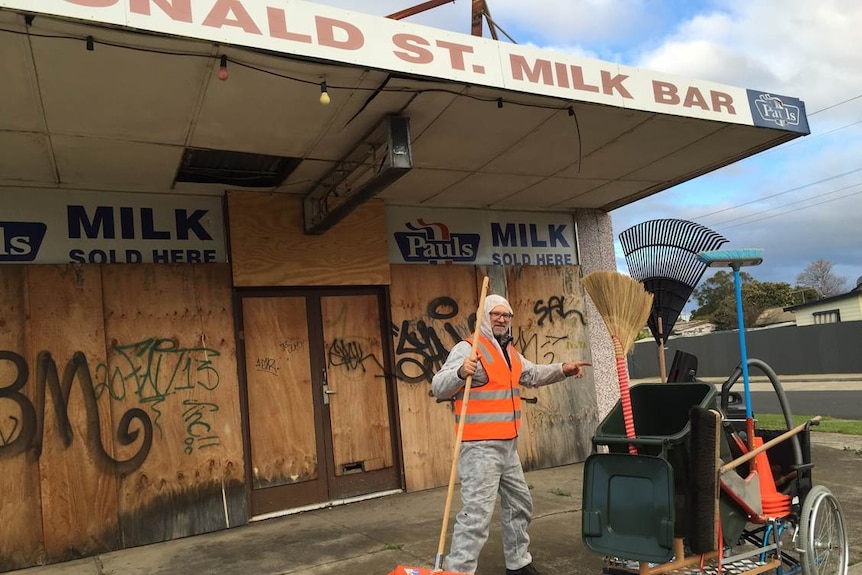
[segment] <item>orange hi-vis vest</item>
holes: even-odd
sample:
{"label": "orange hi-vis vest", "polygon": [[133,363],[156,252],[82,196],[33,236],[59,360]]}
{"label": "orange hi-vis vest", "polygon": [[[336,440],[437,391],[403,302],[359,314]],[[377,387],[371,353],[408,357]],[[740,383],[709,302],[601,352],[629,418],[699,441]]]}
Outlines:
{"label": "orange hi-vis vest", "polygon": [[[511,368],[503,355],[493,343],[481,335],[478,344],[479,358],[489,379],[488,383],[479,387],[471,387],[462,437],[463,441],[515,439],[518,435],[521,412],[519,382],[522,372],[522,365],[520,356],[510,344],[507,350],[511,364]],[[463,390],[455,395],[456,433],[462,408]]]}

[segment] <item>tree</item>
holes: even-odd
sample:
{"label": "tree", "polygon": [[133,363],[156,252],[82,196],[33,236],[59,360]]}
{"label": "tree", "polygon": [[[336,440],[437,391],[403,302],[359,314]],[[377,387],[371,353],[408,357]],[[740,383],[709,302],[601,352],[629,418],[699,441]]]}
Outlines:
{"label": "tree", "polygon": [[[714,322],[717,330],[728,330],[737,328],[736,300],[733,273],[726,271],[718,271],[693,293],[700,307],[692,312],[692,319],[704,319]],[[743,307],[743,322],[746,327],[754,326],[757,319],[765,310],[774,307],[784,307],[793,303],[794,289],[787,283],[759,282],[746,272],[740,272]]]}
{"label": "tree", "polygon": [[820,298],[818,291],[811,287],[804,286],[797,284],[791,293],[793,297],[792,305],[802,304],[808,302],[812,302]]}
{"label": "tree", "polygon": [[744,314],[746,326],[755,326],[758,318],[767,310],[773,308],[781,308],[794,304],[794,288],[785,282],[759,282],[755,280],[743,287]]}
{"label": "tree", "polygon": [[[717,272],[696,289],[693,293],[698,303],[699,307],[692,312],[691,319],[698,319],[711,321],[716,324],[716,329],[721,330],[733,329],[736,321],[734,276],[732,272],[722,270]],[[747,272],[741,272],[740,276],[743,287],[754,279]]]}
{"label": "tree", "polygon": [[818,292],[820,298],[830,297],[846,292],[846,278],[841,276],[836,275],[833,271],[833,263],[824,259],[817,259],[809,264],[797,277],[797,282],[800,286],[812,288]]}

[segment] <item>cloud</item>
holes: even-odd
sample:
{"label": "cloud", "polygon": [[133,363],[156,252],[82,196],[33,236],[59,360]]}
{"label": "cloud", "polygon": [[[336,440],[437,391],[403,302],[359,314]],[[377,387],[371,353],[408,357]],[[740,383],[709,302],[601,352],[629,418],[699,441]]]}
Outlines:
{"label": "cloud", "polygon": [[[671,217],[695,221],[724,235],[730,241],[723,248],[758,247],[764,249],[764,263],[749,272],[758,280],[794,283],[797,276],[808,263],[821,258],[833,262],[836,273],[855,283],[855,278],[862,274],[862,255],[859,216],[862,210],[862,171],[854,171],[862,167],[852,159],[862,155],[862,145],[857,144],[840,148],[831,143],[818,151],[814,150],[809,159],[811,165],[796,169],[797,157],[774,158],[762,174],[752,174],[749,168],[763,165],[763,160],[755,156],[737,164],[736,174],[725,168],[612,212],[614,232],[617,237],[625,229],[644,221]],[[619,267],[626,270],[624,259],[618,258]]]}
{"label": "cloud", "polygon": [[650,15],[644,0],[581,0],[577,2],[570,0],[544,0],[540,3],[517,0],[491,0],[488,4],[494,21],[511,33],[509,29],[523,31],[531,37],[541,37],[545,43],[578,44],[588,44],[618,43],[620,39],[640,34],[640,23]]}
{"label": "cloud", "polygon": [[[729,0],[684,20],[662,42],[638,55],[635,64],[649,69],[798,97],[805,100],[813,134],[737,163],[613,212],[615,234],[643,220],[666,217],[689,218],[723,233],[731,242],[728,246],[764,248],[764,264],[749,271],[760,281],[785,281],[792,284],[807,264],[819,257],[831,261],[837,274],[847,277],[850,288],[862,271],[859,216],[862,211],[862,172],[840,175],[862,167],[857,161],[862,155],[862,98],[854,99],[862,95],[862,51],[858,49],[862,17],[862,3],[841,1],[763,0],[756,2]],[[817,114],[817,111],[845,101],[850,101]]]}
{"label": "cloud", "polygon": [[[440,6],[409,17],[405,21],[414,24],[424,25],[456,32],[470,34],[471,4],[469,0],[460,0],[456,2],[447,3]],[[347,10],[382,16],[386,16],[422,4],[424,0],[364,0],[314,0],[314,3],[327,5]]]}
{"label": "cloud", "polygon": [[842,95],[862,94],[862,76],[854,71],[862,69],[862,52],[859,48],[859,32],[862,21],[862,3],[833,0],[824,0],[813,3],[808,0],[762,0],[755,2],[744,0],[730,0],[721,4],[721,9],[702,14],[681,23],[676,31],[655,49],[646,51],[639,57],[637,65],[652,69],[797,97],[806,101],[809,113],[839,101]]}

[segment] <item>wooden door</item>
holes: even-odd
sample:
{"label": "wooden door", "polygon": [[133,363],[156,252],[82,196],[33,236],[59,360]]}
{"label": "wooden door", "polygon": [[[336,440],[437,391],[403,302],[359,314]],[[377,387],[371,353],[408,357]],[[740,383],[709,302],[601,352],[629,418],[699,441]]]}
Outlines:
{"label": "wooden door", "polygon": [[379,299],[375,294],[323,297],[320,302],[325,356],[324,406],[325,425],[332,443],[333,483],[330,493],[337,498],[354,496],[396,486],[399,480],[395,465],[391,401],[389,400],[391,387],[387,382],[383,341],[389,343],[380,321]]}
{"label": "wooden door", "polygon": [[241,299],[245,384],[248,400],[248,455],[251,473],[251,511],[258,515],[401,487],[400,461],[396,451],[392,381],[386,374],[391,352],[384,348],[386,319],[383,293],[373,289],[297,291],[282,295],[243,295]]}

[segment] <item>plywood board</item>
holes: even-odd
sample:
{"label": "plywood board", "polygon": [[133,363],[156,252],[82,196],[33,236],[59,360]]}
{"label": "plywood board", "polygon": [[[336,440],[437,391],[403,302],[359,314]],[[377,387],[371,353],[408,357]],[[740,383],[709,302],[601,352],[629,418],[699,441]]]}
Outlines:
{"label": "plywood board", "polygon": [[28,267],[28,287],[31,306],[32,344],[37,353],[34,383],[45,388],[44,431],[40,463],[45,545],[48,563],[52,563],[120,548],[116,475],[112,464],[114,425],[111,418],[111,398],[99,379],[104,373],[105,347],[102,308],[101,278],[99,266],[62,265]]}
{"label": "plywood board", "polygon": [[33,361],[29,340],[30,326],[27,319],[30,308],[27,298],[25,266],[3,265],[0,269],[0,440],[0,515],[3,519],[0,523],[0,571],[18,569],[42,562],[44,556],[42,535],[38,453],[36,445],[42,439],[37,434],[35,399],[35,386],[32,382],[35,369],[31,369]]}
{"label": "plywood board", "polygon": [[230,267],[226,265],[194,265],[194,281],[197,298],[201,348],[206,349],[212,348],[218,351],[218,358],[211,358],[212,363],[197,371],[200,378],[197,393],[214,396],[219,406],[215,421],[199,426],[198,412],[186,409],[183,416],[187,424],[196,425],[189,433],[201,438],[210,435],[208,425],[217,426],[218,448],[211,441],[207,447],[199,443],[198,450],[206,450],[206,466],[214,466],[213,486],[217,487],[217,481],[221,481],[221,493],[214,493],[215,500],[221,496],[225,511],[224,524],[221,517],[213,518],[212,527],[216,529],[226,526],[244,525],[248,522],[249,515],[242,430],[242,412],[238,377],[236,332],[233,305]]}
{"label": "plywood board", "polygon": [[255,488],[305,482],[319,478],[319,463],[317,454],[310,360],[310,352],[305,297],[244,297],[242,303],[246,374],[248,394],[251,460]]}
{"label": "plywood board", "polygon": [[[217,329],[203,328],[201,300],[204,281],[198,281],[195,265],[144,265],[103,266],[102,271],[106,337],[108,344],[106,384],[111,394],[114,422],[130,412],[141,416],[130,423],[130,431],[138,430],[137,438],[126,446],[116,446],[117,459],[135,462],[122,471],[119,492],[120,524],[125,545],[139,545],[230,527],[238,458],[236,432],[241,426],[235,415],[238,392],[236,374],[234,332],[224,320],[217,322]],[[208,310],[230,315],[229,285],[224,285],[217,303],[209,292]],[[144,442],[147,421],[153,426],[152,446],[148,448]],[[227,265],[206,264],[223,267],[222,274],[209,280],[227,283]]]}
{"label": "plywood board", "polygon": [[381,324],[377,295],[354,295],[321,297],[321,310],[329,394],[335,475],[340,476],[353,471],[372,471],[392,466],[394,461],[388,405],[381,333]]}
{"label": "plywood board", "polygon": [[[512,325],[513,345],[530,361],[541,364],[577,360],[590,362],[590,346],[585,326],[584,293],[580,280],[580,268],[576,266],[527,266],[507,268],[508,299],[514,310]],[[519,449],[525,469],[538,469],[583,461],[589,453],[591,437],[598,422],[592,369],[587,368],[585,377],[578,379],[570,378],[558,383],[533,390],[522,388],[522,398],[537,398],[536,404],[522,402],[522,424],[519,442]]]}
{"label": "plywood board", "polygon": [[455,436],[452,403],[436,403],[430,392],[431,379],[445,361],[449,351],[455,344],[471,335],[478,301],[475,270],[472,266],[394,265],[392,271],[391,301],[398,399],[404,464],[407,490],[412,491],[447,485],[450,474]]}
{"label": "plywood board", "polygon": [[234,286],[303,286],[326,285],[385,285],[390,283],[388,255],[386,240],[387,235],[384,205],[381,200],[372,200],[363,204],[343,220],[320,236],[304,234],[302,198],[291,195],[241,192],[232,192],[228,194],[233,280]]}

